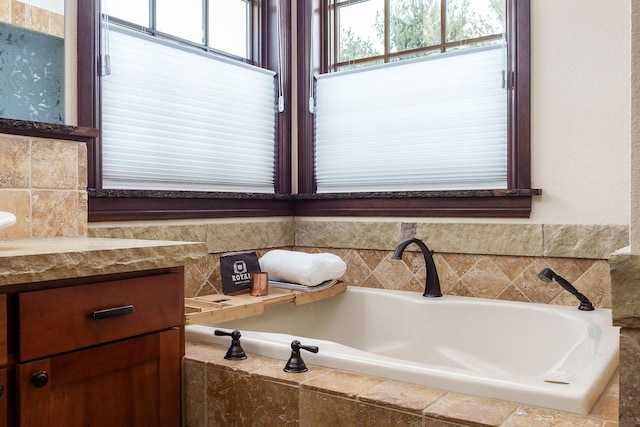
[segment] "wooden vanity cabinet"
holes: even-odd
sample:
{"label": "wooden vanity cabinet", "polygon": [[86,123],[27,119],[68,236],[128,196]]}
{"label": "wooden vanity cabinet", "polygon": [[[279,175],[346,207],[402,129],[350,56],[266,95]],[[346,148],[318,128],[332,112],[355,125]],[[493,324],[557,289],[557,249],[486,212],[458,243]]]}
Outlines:
{"label": "wooden vanity cabinet", "polygon": [[15,317],[15,362],[7,367],[15,372],[14,388],[15,425],[20,427],[129,426],[181,426],[181,361],[184,354],[184,280],[182,267],[138,273],[129,277],[120,275],[115,279],[100,277],[71,286],[49,287],[17,292],[9,301],[16,306],[13,312],[9,306],[10,315]]}
{"label": "wooden vanity cabinet", "polygon": [[8,398],[9,394],[8,375],[8,350],[7,327],[7,300],[6,295],[0,294],[0,426],[5,426],[9,425],[9,411]]}

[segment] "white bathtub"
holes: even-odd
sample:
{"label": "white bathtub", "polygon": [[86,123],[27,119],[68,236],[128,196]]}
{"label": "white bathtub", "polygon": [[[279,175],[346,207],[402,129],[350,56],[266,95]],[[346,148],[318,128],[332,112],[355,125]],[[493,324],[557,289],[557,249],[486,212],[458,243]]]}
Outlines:
{"label": "white bathtub", "polygon": [[346,292],[330,299],[303,305],[285,304],[268,307],[263,315],[214,325],[190,325],[186,327],[186,340],[230,345],[230,338],[213,336],[215,327],[227,330],[238,329],[242,332],[241,343],[246,352],[283,360],[283,367],[291,353],[290,342],[298,338],[303,345],[316,345],[321,350],[317,354],[301,351],[306,363],[438,388],[449,391],[517,402],[583,414],[588,413],[616,369],[618,362],[619,328],[611,326],[611,311],[606,309],[584,312],[572,307],[449,296],[438,298],[425,298],[420,293],[349,287]]}

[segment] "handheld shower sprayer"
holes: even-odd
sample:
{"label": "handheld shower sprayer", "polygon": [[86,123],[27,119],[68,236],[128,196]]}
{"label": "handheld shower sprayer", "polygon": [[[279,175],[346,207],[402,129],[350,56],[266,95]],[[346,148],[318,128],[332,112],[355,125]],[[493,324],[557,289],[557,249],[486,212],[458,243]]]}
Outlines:
{"label": "handheld shower sprayer", "polygon": [[578,292],[576,288],[570,283],[565,279],[558,275],[552,270],[548,268],[544,268],[538,275],[539,279],[547,283],[551,282],[555,279],[558,284],[564,289],[576,297],[580,302],[579,309],[585,311],[590,311],[594,310],[594,308],[590,301],[582,293]]}

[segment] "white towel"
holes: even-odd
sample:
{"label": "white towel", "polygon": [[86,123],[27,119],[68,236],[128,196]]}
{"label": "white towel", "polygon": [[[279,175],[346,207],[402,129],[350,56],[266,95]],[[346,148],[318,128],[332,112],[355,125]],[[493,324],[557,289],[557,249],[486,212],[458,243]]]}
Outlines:
{"label": "white towel", "polygon": [[275,280],[297,283],[307,286],[315,286],[327,280],[338,279],[345,273],[347,265],[339,256],[328,253],[317,253],[313,254],[301,252],[282,250],[271,250],[259,259],[260,269],[269,273],[269,278]]}

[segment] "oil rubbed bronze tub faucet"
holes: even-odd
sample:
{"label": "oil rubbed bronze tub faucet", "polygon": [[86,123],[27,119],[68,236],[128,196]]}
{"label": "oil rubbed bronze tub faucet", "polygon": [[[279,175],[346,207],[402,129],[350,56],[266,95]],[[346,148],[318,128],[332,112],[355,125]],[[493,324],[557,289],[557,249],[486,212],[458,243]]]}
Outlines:
{"label": "oil rubbed bronze tub faucet", "polygon": [[553,282],[554,278],[558,284],[567,291],[576,297],[580,301],[579,310],[588,311],[593,311],[594,308],[591,302],[570,283],[565,279],[558,275],[552,270],[548,268],[544,268],[538,275],[539,279],[547,283]]}
{"label": "oil rubbed bronze tub faucet", "polygon": [[418,239],[413,237],[411,237],[403,240],[397,247],[391,259],[398,260],[402,259],[402,255],[404,251],[409,244],[414,243],[419,247],[424,257],[426,268],[426,277],[425,290],[422,296],[429,297],[440,297],[442,296],[439,278],[433,256],[434,252],[427,247],[425,243]]}

